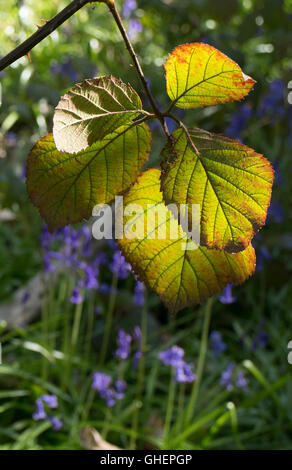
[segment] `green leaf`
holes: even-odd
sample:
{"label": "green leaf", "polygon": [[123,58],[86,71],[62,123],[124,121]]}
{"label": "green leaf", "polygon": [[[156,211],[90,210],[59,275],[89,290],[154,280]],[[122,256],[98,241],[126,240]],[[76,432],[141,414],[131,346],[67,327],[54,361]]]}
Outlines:
{"label": "green leaf", "polygon": [[173,133],[174,143],[164,149],[165,160],[162,164],[163,168],[161,187],[166,204],[176,203],[179,211],[179,204],[188,204],[189,227],[192,223],[192,204],[199,204],[201,212],[201,245],[231,252],[237,252],[246,248],[257,231],[265,222],[270,199],[273,180],[273,170],[270,163],[264,157],[248,147],[234,140],[199,129],[188,129],[191,143],[183,129],[179,129]]}
{"label": "green leaf", "polygon": [[151,144],[151,135],[148,126],[144,124],[121,127],[111,134],[106,136],[102,141],[97,142],[87,149],[76,154],[69,154],[57,151],[52,135],[48,135],[39,140],[33,148],[29,155],[27,165],[27,189],[32,202],[39,210],[41,215],[47,223],[50,231],[70,223],[75,223],[89,218],[95,205],[112,202],[117,194],[123,193],[136,179],[149,155]]}
{"label": "green leaf", "polygon": [[[150,169],[142,174],[124,197],[124,210],[128,215],[127,207],[131,204],[135,204],[136,210],[136,216],[124,215],[124,236],[119,240],[119,244],[125,257],[132,266],[139,279],[144,282],[158,294],[171,313],[175,313],[185,307],[200,303],[217,292],[221,291],[224,286],[229,283],[241,284],[253,273],[255,265],[255,254],[251,244],[246,250],[236,254],[231,254],[221,251],[208,249],[204,247],[197,247],[192,240],[188,239],[168,208],[164,205],[160,188],[160,180],[161,172],[157,169]],[[166,236],[160,239],[159,230],[165,228]],[[178,235],[174,236],[174,228],[177,228]],[[155,211],[157,211],[156,219],[152,217]],[[164,221],[160,220],[165,216]],[[152,223],[147,222],[152,219]]]}
{"label": "green leaf", "polygon": [[194,108],[218,104],[241,99],[246,96],[253,87],[256,82],[250,77],[244,74],[238,64],[217,49],[207,44],[201,43],[179,45],[169,56],[165,65],[166,74],[167,92],[170,98],[178,108]]}
{"label": "green leaf", "polygon": [[78,152],[84,149],[113,132],[119,127],[132,122],[141,113],[142,105],[141,101],[138,95],[131,86],[111,76],[102,76],[97,78],[85,80],[83,83],[77,84],[67,93],[60,100],[56,108],[54,116],[53,134],[56,146],[59,151],[65,151],[71,153]]}

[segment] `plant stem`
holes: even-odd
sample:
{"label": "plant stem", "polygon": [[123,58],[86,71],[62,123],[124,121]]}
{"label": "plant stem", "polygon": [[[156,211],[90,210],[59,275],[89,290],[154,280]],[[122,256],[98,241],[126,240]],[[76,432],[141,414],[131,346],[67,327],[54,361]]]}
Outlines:
{"label": "plant stem", "polygon": [[113,274],[112,281],[111,290],[107,313],[106,318],[105,332],[104,334],[102,343],[101,348],[99,364],[101,365],[104,363],[106,356],[112,325],[113,313],[115,308],[116,298],[116,293],[118,281],[118,278],[116,274]]}
{"label": "plant stem", "polygon": [[172,371],[171,375],[169,388],[168,399],[164,428],[163,443],[163,449],[167,449],[166,448],[169,438],[169,432],[172,418],[174,405],[175,397],[175,392],[176,384],[174,380],[174,370],[172,367]]}
{"label": "plant stem", "polygon": [[127,49],[131,57],[147,96],[151,106],[156,116],[160,122],[167,137],[167,138],[171,138],[163,115],[159,109],[153,97],[149,88],[137,55],[129,38],[119,13],[116,7],[114,0],[107,0],[105,1],[119,29],[125,43]]}
{"label": "plant stem", "polygon": [[208,341],[208,337],[211,317],[212,305],[212,298],[207,300],[204,312],[204,318],[202,334],[199,355],[197,368],[196,375],[196,379],[193,385],[189,402],[186,412],[185,423],[185,427],[189,424],[193,416],[195,408],[204,368],[207,349]]}
{"label": "plant stem", "polygon": [[138,405],[141,400],[143,389],[145,373],[145,355],[147,339],[147,305],[146,290],[145,288],[144,300],[144,304],[142,309],[141,328],[141,357],[139,362],[138,375],[137,389],[136,394],[136,400],[137,406],[134,412],[132,422],[132,429],[133,433],[131,438],[130,449],[135,449],[136,445],[136,439],[138,427],[139,419],[139,412],[141,407]]}
{"label": "plant stem", "polygon": [[185,399],[185,383],[180,383],[179,388],[178,402],[177,409],[177,416],[175,428],[175,434],[178,435],[181,431],[182,426],[183,422],[184,401]]}
{"label": "plant stem", "polygon": [[[37,31],[22,43],[14,49],[4,57],[0,59],[0,71],[4,69],[13,63],[20,58],[28,54],[31,50],[34,47],[53,32],[56,29],[80,9],[87,4],[92,2],[92,0],[73,0],[72,2],[54,17],[50,20],[45,22],[45,23],[42,27],[38,27]],[[105,3],[107,0],[95,0],[96,2],[101,3]]]}

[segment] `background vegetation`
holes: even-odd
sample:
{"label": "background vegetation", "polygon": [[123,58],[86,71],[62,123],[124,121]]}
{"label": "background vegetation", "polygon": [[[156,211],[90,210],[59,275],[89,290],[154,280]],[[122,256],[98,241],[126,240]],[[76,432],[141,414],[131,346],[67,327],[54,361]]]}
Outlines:
{"label": "background vegetation", "polygon": [[[29,202],[25,187],[25,158],[36,140],[51,131],[53,111],[61,95],[74,83],[99,74],[110,73],[132,84],[142,97],[143,93],[117,29],[104,5],[86,6],[31,52],[31,61],[24,57],[0,74],[0,300],[3,306],[14,300],[19,288],[24,288],[20,303],[23,318],[30,307],[31,288],[26,285],[32,278],[43,279],[44,288],[40,287],[39,313],[31,322],[8,325],[0,318],[3,363],[0,367],[0,445],[2,449],[81,449],[80,430],[86,426],[94,426],[109,442],[124,448],[233,449],[286,449],[292,447],[292,366],[287,363],[288,343],[292,338],[292,233],[291,192],[292,106],[288,103],[289,81],[292,94],[292,60],[290,47],[292,38],[292,0],[178,0],[136,0],[117,1],[154,95],[163,109],[167,103],[163,65],[168,54],[175,46],[187,42],[203,41],[215,46],[239,63],[245,72],[258,81],[254,92],[243,102],[189,111],[184,122],[240,139],[273,162],[276,174],[273,194],[267,224],[254,239],[257,256],[256,274],[241,287],[232,288],[233,299],[215,295],[212,303],[179,313],[172,323],[165,309],[154,294],[144,292],[120,258],[116,246],[89,241],[86,225],[49,237],[37,212]],[[52,17],[66,5],[67,1],[0,0],[0,52],[2,57],[35,30],[37,24]],[[179,367],[159,354],[175,345],[182,348],[196,378],[192,381],[190,370],[182,380],[173,374]],[[153,128],[154,142],[150,163],[154,167],[164,142],[159,126]],[[98,372],[112,376],[112,385],[96,385],[97,375],[92,389],[93,374]],[[210,329],[201,331],[207,308],[212,310]],[[119,329],[132,336],[130,352],[129,340]],[[142,328],[142,345],[137,326]]]}

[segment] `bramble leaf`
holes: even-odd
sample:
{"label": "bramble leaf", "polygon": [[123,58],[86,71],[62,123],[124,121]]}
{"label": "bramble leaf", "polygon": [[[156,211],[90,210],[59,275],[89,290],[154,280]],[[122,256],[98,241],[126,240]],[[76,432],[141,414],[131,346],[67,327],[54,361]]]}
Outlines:
{"label": "bramble leaf", "polygon": [[200,204],[201,216],[201,245],[231,252],[237,252],[245,249],[258,229],[265,223],[267,210],[269,205],[273,180],[273,170],[271,165],[264,157],[248,147],[234,140],[199,129],[189,129],[189,135],[199,154],[194,150],[183,129],[179,129],[171,135],[175,140],[172,146],[167,146],[163,152],[165,159],[162,165],[163,169],[161,181],[161,187],[166,204],[175,203],[179,208],[179,204],[188,204],[189,227],[192,223],[192,204]]}
{"label": "bramble leaf", "polygon": [[84,149],[113,132],[120,126],[128,124],[141,113],[142,105],[140,98],[133,88],[112,76],[102,76],[97,78],[85,80],[83,83],[77,84],[67,93],[63,96],[56,107],[54,117],[53,134],[56,146],[59,151],[65,151],[71,153],[78,152]]}
{"label": "bramble leaf", "polygon": [[[160,188],[160,169],[150,169],[142,174],[124,197],[124,211],[130,203],[138,205],[142,208],[136,211],[135,217],[124,216],[124,237],[119,240],[119,244],[127,260],[132,266],[139,279],[144,282],[158,294],[171,313],[175,313],[185,307],[200,303],[222,289],[227,283],[241,284],[253,273],[255,265],[255,254],[251,244],[245,251],[235,254],[231,254],[221,251],[208,249],[204,247],[196,247],[193,241],[187,238],[170,211],[164,205]],[[159,239],[159,232],[164,224],[166,236]],[[175,228],[179,229],[176,237],[172,236]],[[152,217],[156,209],[159,217]],[[166,214],[163,223],[159,218]],[[147,223],[148,219],[152,220],[152,225]]]}
{"label": "bramble leaf", "polygon": [[253,87],[256,82],[250,77],[244,74],[238,64],[221,52],[212,46],[202,43],[192,43],[178,46],[169,56],[165,64],[167,88],[167,93],[176,106],[180,108],[195,108],[218,104],[241,99],[246,96]]}
{"label": "bramble leaf", "polygon": [[39,210],[41,215],[47,223],[50,231],[71,223],[76,223],[91,216],[93,207],[98,204],[109,203],[114,200],[115,196],[124,192],[136,179],[149,155],[151,144],[151,135],[148,126],[143,124],[128,127],[123,125],[113,133],[108,135],[101,141],[97,142],[87,149],[76,154],[68,154],[57,150],[51,133],[36,143],[29,155],[27,165],[27,190],[32,201]]}

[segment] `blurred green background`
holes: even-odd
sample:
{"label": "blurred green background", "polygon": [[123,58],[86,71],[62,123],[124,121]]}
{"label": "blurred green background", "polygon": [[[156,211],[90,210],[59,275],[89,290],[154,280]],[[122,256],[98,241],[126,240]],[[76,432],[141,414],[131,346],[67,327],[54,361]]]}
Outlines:
{"label": "blurred green background", "polygon": [[[292,448],[292,365],[287,364],[288,343],[292,338],[292,216],[291,212],[292,144],[292,0],[136,0],[137,6],[128,0],[116,3],[120,10],[152,91],[162,109],[168,105],[163,65],[169,52],[180,43],[203,41],[214,46],[239,63],[243,70],[258,82],[245,101],[185,112],[175,111],[186,124],[200,127],[237,138],[266,156],[274,164],[275,180],[267,224],[253,240],[257,255],[257,272],[246,284],[233,290],[236,301],[229,305],[220,302],[217,295],[213,303],[211,330],[220,332],[228,348],[216,359],[208,347],[206,369],[198,401],[207,414],[193,419],[193,428],[184,427],[181,439],[172,444],[172,448]],[[33,144],[52,129],[52,115],[61,95],[75,83],[100,74],[111,74],[131,83],[149,107],[121,37],[105,5],[92,4],[83,8],[30,52],[31,61],[25,56],[0,73],[0,301],[4,305],[14,300],[16,292],[42,271],[41,220],[37,211],[29,202],[25,186],[25,160]],[[83,415],[89,385],[84,389],[80,369],[89,376],[98,367],[93,347],[88,364],[84,365],[82,327],[70,372],[72,376],[65,389],[61,387],[62,361],[54,352],[55,346],[59,352],[62,333],[64,308],[60,294],[55,287],[56,304],[51,304],[49,330],[44,332],[44,317],[37,318],[31,324],[7,326],[2,319],[0,340],[3,346],[3,364],[0,368],[0,442],[3,448],[80,448],[79,429],[88,424],[98,427],[108,412],[98,400],[89,412]],[[169,379],[165,371],[158,371],[157,352],[160,346],[178,344],[185,349],[187,356],[196,363],[199,352],[203,311],[201,307],[180,313],[171,325],[167,313],[154,294],[148,293],[148,327],[155,338],[150,341],[145,368],[152,382],[143,385],[142,406],[137,426],[131,428],[136,411],[128,406],[135,395],[136,378],[132,370],[126,372],[129,394],[123,406],[123,413],[113,412],[110,423],[103,434],[116,444],[127,448],[134,434],[139,448],[164,446],[174,442],[172,434],[163,445],[160,436],[153,436],[150,428],[162,426]],[[0,0],[0,55],[3,56],[36,30],[37,25],[52,17],[70,2],[57,0]],[[62,418],[65,424],[58,434],[52,433],[47,422],[35,423],[31,418],[36,397],[51,390],[62,400]],[[141,320],[141,308],[133,308],[131,299],[134,280],[120,284],[114,311],[115,324],[130,329]],[[244,393],[220,388],[220,375],[230,362],[242,365],[251,378]],[[164,138],[158,125],[152,124],[153,142],[150,165],[158,166],[160,152],[164,145]],[[98,345],[105,324],[99,319],[92,331],[92,343]],[[102,370],[115,372],[118,366],[109,354]],[[53,368],[42,347],[58,361]],[[108,299],[94,300],[106,312]],[[54,347],[47,340],[49,331],[55,338]],[[101,281],[111,282],[106,268]],[[48,361],[50,366],[40,365],[39,356]],[[90,298],[83,309],[90,310]],[[88,320],[83,314],[84,330]],[[187,405],[188,391],[183,400]],[[28,341],[38,346],[28,347]],[[179,403],[173,413],[179,413]]]}

